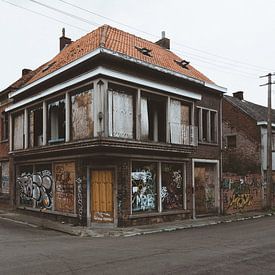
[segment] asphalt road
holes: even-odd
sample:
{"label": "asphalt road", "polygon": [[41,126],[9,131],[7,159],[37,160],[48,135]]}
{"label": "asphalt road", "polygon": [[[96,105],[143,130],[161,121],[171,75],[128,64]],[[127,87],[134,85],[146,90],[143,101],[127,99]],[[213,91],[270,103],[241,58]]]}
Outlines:
{"label": "asphalt road", "polygon": [[117,275],[124,274],[254,274],[275,274],[275,216],[258,219],[184,230],[179,231],[124,238],[84,238],[71,236],[52,231],[44,230],[26,225],[0,219],[0,274],[113,274]]}

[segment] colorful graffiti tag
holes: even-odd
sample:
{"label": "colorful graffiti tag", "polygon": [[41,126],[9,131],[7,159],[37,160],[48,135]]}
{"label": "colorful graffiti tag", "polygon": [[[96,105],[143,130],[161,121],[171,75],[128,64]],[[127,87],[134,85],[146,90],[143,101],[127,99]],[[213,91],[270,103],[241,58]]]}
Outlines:
{"label": "colorful graffiti tag", "polygon": [[223,200],[224,208],[226,213],[234,213],[239,211],[258,210],[262,209],[262,203],[263,185],[262,180],[260,175],[250,175],[242,177],[234,175],[230,175],[223,178]]}
{"label": "colorful graffiti tag", "polygon": [[161,197],[162,205],[164,210],[177,209],[182,209],[183,207],[183,181],[182,170],[180,166],[175,164],[163,164],[162,167],[162,180]]}
{"label": "colorful graffiti tag", "polygon": [[147,171],[132,172],[131,174],[132,180],[132,207],[133,211],[142,211],[151,210],[155,209],[156,205],[156,190],[155,192],[156,185],[155,180],[155,176],[151,171],[147,170]]}
{"label": "colorful graffiti tag", "polygon": [[34,202],[36,208],[37,207],[51,209],[52,205],[52,185],[53,181],[51,172],[46,170],[32,174],[23,174],[17,178],[16,182],[18,187],[19,187],[20,201],[21,204],[30,205],[32,206]]}
{"label": "colorful graffiti tag", "polygon": [[77,197],[78,213],[79,219],[82,220],[83,214],[83,207],[82,190],[82,180],[81,178],[77,178],[76,180],[77,190]]}

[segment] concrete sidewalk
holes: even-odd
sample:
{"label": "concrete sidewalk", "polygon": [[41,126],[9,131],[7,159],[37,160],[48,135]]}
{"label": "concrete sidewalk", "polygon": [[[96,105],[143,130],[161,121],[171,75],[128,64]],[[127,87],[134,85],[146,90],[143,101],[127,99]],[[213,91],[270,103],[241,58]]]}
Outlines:
{"label": "concrete sidewalk", "polygon": [[48,219],[36,217],[16,212],[17,211],[10,211],[0,210],[0,219],[8,220],[33,227],[37,227],[49,229],[77,236],[86,237],[128,237],[142,235],[180,230],[200,227],[240,221],[252,219],[256,219],[275,215],[275,211],[271,212],[256,212],[240,213],[232,215],[222,216],[215,216],[193,219],[164,223],[157,224],[123,228],[103,227],[105,228],[89,228],[81,226],[75,226],[61,222],[48,220]]}

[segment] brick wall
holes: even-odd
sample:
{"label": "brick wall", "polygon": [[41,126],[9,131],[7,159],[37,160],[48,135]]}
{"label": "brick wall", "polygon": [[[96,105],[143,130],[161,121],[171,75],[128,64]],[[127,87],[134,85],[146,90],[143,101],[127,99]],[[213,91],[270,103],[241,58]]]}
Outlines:
{"label": "brick wall", "polygon": [[[241,111],[225,100],[223,100],[223,168],[223,173],[229,172],[234,173],[241,175],[245,175],[248,173],[260,173],[260,129],[256,126],[256,121]],[[236,148],[226,148],[226,135],[236,135]]]}

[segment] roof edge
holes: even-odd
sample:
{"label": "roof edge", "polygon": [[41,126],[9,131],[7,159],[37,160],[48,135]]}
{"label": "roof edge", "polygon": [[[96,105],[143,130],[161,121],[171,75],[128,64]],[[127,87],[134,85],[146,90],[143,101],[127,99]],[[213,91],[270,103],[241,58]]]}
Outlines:
{"label": "roof edge", "polygon": [[145,66],[155,70],[175,76],[179,78],[187,80],[203,86],[209,88],[216,90],[223,93],[227,90],[226,88],[194,78],[185,75],[165,68],[160,66],[151,64],[129,56],[124,54],[107,49],[103,47],[98,47],[93,51],[64,66],[49,74],[15,91],[10,93],[9,98],[12,98],[26,91],[31,88],[36,86],[53,77],[91,58],[101,53],[109,54],[131,62]]}

